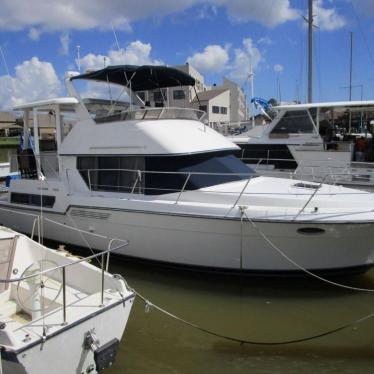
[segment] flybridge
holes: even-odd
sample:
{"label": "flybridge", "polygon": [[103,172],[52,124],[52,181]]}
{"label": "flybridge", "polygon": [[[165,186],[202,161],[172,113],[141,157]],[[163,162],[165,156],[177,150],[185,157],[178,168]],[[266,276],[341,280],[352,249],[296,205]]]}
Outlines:
{"label": "flybridge", "polygon": [[82,79],[107,82],[123,85],[134,91],[153,90],[151,89],[181,86],[195,86],[195,79],[188,74],[174,68],[164,66],[142,65],[144,66],[130,65],[118,65],[116,66],[109,66],[103,69],[71,77],[70,80]]}

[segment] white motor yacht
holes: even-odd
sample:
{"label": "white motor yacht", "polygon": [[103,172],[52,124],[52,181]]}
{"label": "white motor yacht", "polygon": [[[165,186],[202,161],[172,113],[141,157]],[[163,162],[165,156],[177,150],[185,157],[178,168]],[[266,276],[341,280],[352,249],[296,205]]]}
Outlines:
{"label": "white motor yacht", "polygon": [[[363,127],[363,120],[374,111],[374,101],[352,101],[348,102],[331,102],[281,105],[269,108],[273,117],[270,122],[250,128],[244,133],[229,136],[229,139],[239,146],[241,150],[238,156],[261,175],[299,178],[311,181],[323,181],[327,183],[336,183],[351,187],[370,189],[374,190],[374,164],[363,159],[359,162],[355,161],[354,144],[356,137],[365,137],[368,141],[372,137],[371,133],[349,133],[344,136],[347,141],[343,141],[343,135],[332,137],[338,126],[343,125],[349,128],[353,128],[353,122],[358,127]],[[374,149],[368,150],[366,158],[372,160]]]}
{"label": "white motor yacht", "polygon": [[[21,178],[12,180],[8,191],[0,200],[0,223],[26,233],[31,233],[33,220],[42,213],[45,237],[56,241],[85,246],[87,242],[96,250],[104,250],[102,243],[93,236],[84,237],[66,229],[63,225],[72,225],[86,231],[129,240],[130,244],[117,252],[130,257],[198,268],[263,273],[294,272],[303,268],[315,271],[364,271],[374,264],[374,194],[330,185],[258,176],[234,155],[240,149],[222,135],[204,125],[201,119],[204,113],[187,108],[153,108],[145,106],[135,92],[164,87],[194,85],[194,78],[177,70],[162,66],[108,66],[101,70],[80,75],[69,73],[65,84],[71,97],[47,100],[18,106],[16,110],[24,112],[24,140],[18,158]],[[105,89],[109,83],[120,85],[132,100],[128,104],[114,100],[82,99],[74,85],[85,81],[102,83]],[[38,127],[38,114],[53,113],[56,129],[54,139],[44,139]],[[31,140],[29,127],[31,112],[33,135]],[[58,221],[60,226],[53,225],[49,220]]]}
{"label": "white motor yacht", "polygon": [[[0,348],[1,352],[0,367],[2,373],[20,374],[61,373],[97,373],[112,365],[132,307],[135,294],[128,289],[122,277],[110,275],[105,270],[107,256],[111,251],[110,247],[104,252],[92,255],[85,259],[75,257],[65,251],[52,250],[27,237],[4,227],[0,227]],[[102,270],[87,262],[102,259]]]}

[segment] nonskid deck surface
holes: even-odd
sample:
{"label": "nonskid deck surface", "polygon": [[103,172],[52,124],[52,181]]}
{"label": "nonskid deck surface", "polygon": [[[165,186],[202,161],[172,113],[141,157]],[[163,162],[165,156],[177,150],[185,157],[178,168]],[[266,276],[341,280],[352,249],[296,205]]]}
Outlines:
{"label": "nonskid deck surface", "polygon": [[[53,307],[50,307],[43,316],[32,320],[31,314],[21,309],[16,299],[10,299],[0,305],[0,319],[10,330],[17,343],[9,348],[16,351],[34,343],[38,343],[43,335],[46,339],[64,329],[69,325],[73,325],[78,322],[102,312],[109,307],[114,306],[123,301],[116,290],[108,289],[104,289],[103,300],[103,304],[101,300],[101,292],[96,292],[92,294],[86,294],[76,289],[66,286],[66,321],[63,320],[63,308],[62,293],[53,303]],[[46,303],[50,300],[49,296],[53,298],[55,295],[48,295],[47,289],[43,298]],[[60,282],[54,282],[48,287],[60,287]]]}

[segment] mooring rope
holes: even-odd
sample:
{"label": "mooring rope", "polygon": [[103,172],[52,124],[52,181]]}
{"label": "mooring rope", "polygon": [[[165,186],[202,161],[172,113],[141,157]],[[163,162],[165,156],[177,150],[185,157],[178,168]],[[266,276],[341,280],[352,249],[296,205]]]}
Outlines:
{"label": "mooring rope", "polygon": [[263,341],[244,339],[226,335],[217,332],[200,326],[197,324],[186,320],[153,303],[133,288],[126,286],[139,297],[145,304],[146,311],[148,312],[151,307],[168,316],[186,325],[209,335],[242,344],[269,346],[273,346],[286,345],[305,342],[328,336],[350,328],[367,320],[374,317],[374,312],[341,326],[310,336],[280,341]]}
{"label": "mooring rope", "polygon": [[240,206],[241,214],[244,214],[253,227],[268,244],[274,249],[284,258],[290,263],[297,268],[310,276],[330,285],[354,291],[365,292],[374,292],[374,289],[364,288],[351,286],[336,282],[330,280],[310,271],[293,260],[288,256],[277,246],[272,242],[254,222],[248,215],[246,211],[247,207]]}
{"label": "mooring rope", "polygon": [[[350,322],[340,326],[320,333],[305,337],[279,341],[262,341],[239,338],[218,333],[218,332],[202,327],[195,323],[186,320],[153,303],[148,299],[133,288],[128,286],[126,280],[122,277],[127,287],[133,291],[145,304],[146,311],[149,311],[150,307],[157,309],[160,312],[184,324],[209,335],[242,344],[270,346],[285,345],[305,342],[310,341],[331,335],[347,329],[359,324],[373,317],[374,317],[374,312]],[[246,211],[249,207],[240,206],[239,208],[241,212],[241,226],[243,222],[243,216],[245,215],[248,221],[264,240],[284,258],[298,269],[319,280],[330,285],[354,291],[367,292],[374,292],[374,289],[370,289],[350,286],[329,280],[312,272],[300,265],[289,257],[269,239],[257,225],[253,221],[248,215]],[[243,243],[241,243],[241,252],[242,248]]]}

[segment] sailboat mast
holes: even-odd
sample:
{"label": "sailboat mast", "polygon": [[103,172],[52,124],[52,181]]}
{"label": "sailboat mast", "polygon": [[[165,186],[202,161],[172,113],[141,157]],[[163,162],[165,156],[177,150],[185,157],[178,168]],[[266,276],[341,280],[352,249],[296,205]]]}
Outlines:
{"label": "sailboat mast", "polygon": [[349,101],[353,100],[352,99],[352,76],[353,58],[353,32],[350,32],[350,68],[349,85]]}
{"label": "sailboat mast", "polygon": [[308,101],[309,103],[313,102],[313,0],[308,0]]}

